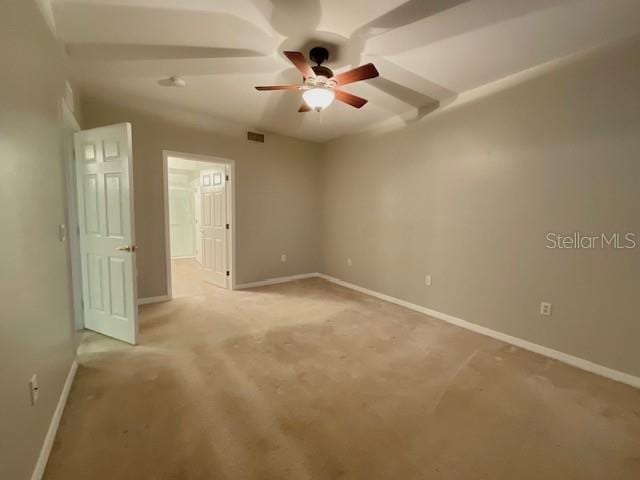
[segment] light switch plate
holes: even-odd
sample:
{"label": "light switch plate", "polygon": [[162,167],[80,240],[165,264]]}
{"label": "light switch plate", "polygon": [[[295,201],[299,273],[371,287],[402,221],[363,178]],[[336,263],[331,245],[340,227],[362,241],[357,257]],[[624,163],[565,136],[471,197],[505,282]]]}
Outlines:
{"label": "light switch plate", "polygon": [[39,395],[39,390],[37,374],[34,374],[30,380],[29,384],[31,397],[31,405],[33,406],[37,403]]}

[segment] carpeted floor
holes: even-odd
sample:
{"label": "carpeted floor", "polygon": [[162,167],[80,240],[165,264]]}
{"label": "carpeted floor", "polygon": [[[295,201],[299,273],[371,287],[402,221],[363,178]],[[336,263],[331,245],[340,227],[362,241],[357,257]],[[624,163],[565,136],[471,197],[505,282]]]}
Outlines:
{"label": "carpeted floor", "polygon": [[46,480],[247,479],[324,479],[569,480],[638,480],[640,476],[640,391],[624,386],[379,300],[315,279],[235,292],[205,286],[201,295],[178,298],[171,302],[141,308],[141,346],[131,347],[92,333],[86,336],[80,352],[80,364],[45,475]]}
{"label": "carpeted floor", "polygon": [[171,259],[172,270],[172,295],[173,299],[185,296],[204,295],[208,286],[204,281],[204,270],[195,258]]}

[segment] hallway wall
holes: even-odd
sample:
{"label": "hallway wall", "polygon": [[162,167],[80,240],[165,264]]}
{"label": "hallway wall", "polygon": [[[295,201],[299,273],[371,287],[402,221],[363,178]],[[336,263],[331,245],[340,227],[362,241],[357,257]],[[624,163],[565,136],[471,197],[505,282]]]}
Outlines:
{"label": "hallway wall", "polygon": [[[0,323],[0,479],[23,480],[31,477],[67,375],[75,356],[68,243],[58,240],[58,225],[66,223],[66,199],[60,100],[63,94],[66,74],[64,49],[54,38],[33,0],[12,0],[2,2],[0,18],[0,64],[2,68],[2,86],[0,94],[0,223],[2,230],[0,265],[0,304],[2,308]],[[34,373],[39,376],[39,401],[31,407],[29,381]]]}

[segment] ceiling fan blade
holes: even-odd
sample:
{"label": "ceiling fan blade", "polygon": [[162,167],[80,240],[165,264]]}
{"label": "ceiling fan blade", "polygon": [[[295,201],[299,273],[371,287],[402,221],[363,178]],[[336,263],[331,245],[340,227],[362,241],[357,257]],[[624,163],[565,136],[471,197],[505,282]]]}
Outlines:
{"label": "ceiling fan blade", "polygon": [[315,78],[315,74],[302,53],[294,51],[283,51],[284,54],[302,74],[305,79],[310,78]]}
{"label": "ceiling fan blade", "polygon": [[313,110],[305,103],[303,103],[298,110],[298,112],[303,113],[309,112]]}
{"label": "ceiling fan blade", "polygon": [[335,89],[335,97],[336,99],[352,106],[356,108],[360,108],[364,106],[368,102],[369,101],[365,99],[346,92],[341,90]]}
{"label": "ceiling fan blade", "polygon": [[340,101],[352,106],[353,107],[360,108],[364,107],[369,100],[364,99],[364,98],[353,95],[342,90],[336,90],[336,100],[340,100]]}
{"label": "ceiling fan blade", "polygon": [[379,73],[373,63],[370,63],[363,65],[346,72],[337,75],[332,78],[337,82],[337,86],[341,86],[363,80],[374,78],[379,76]]}
{"label": "ceiling fan blade", "polygon": [[256,86],[255,89],[259,91],[285,90],[299,90],[301,86],[297,85],[276,85],[272,86]]}

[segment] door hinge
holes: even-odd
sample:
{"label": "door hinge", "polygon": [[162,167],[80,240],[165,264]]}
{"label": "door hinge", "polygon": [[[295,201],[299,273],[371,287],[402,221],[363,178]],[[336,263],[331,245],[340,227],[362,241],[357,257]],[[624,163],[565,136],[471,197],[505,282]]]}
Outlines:
{"label": "door hinge", "polygon": [[230,272],[228,269],[226,272],[226,276],[230,276]]}
{"label": "door hinge", "polygon": [[226,227],[226,229],[229,230],[230,226],[227,222]]}
{"label": "door hinge", "polygon": [[226,175],[225,179],[226,177],[226,181],[229,181],[230,179],[229,175]]}

